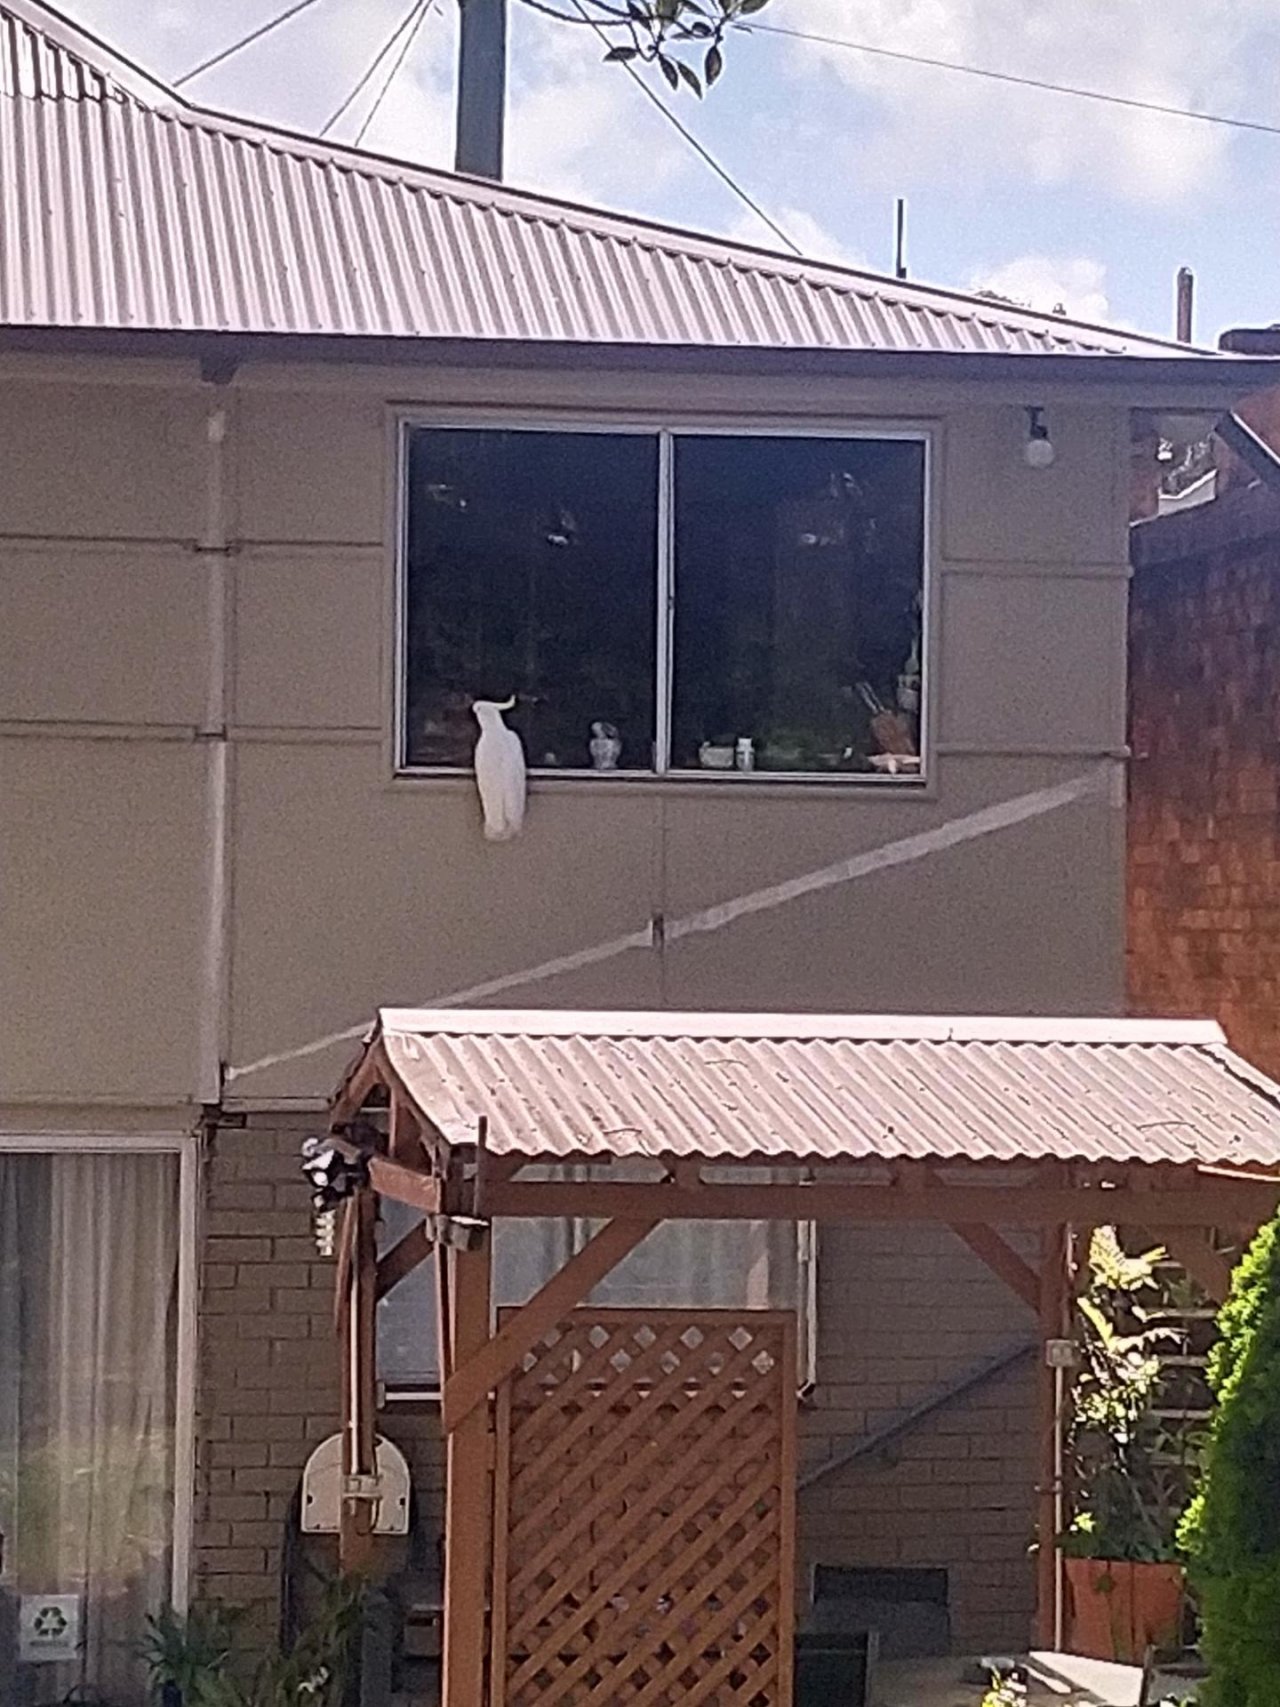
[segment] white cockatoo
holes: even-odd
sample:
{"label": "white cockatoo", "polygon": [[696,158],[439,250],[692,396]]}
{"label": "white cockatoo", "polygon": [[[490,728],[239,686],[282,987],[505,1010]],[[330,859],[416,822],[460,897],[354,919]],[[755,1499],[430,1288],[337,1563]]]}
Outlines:
{"label": "white cockatoo", "polygon": [[514,696],[503,702],[475,700],[472,708],[481,728],[474,754],[475,777],[483,811],[485,838],[496,841],[514,838],[521,830],[525,811],[527,780],[525,756],[520,736],[504,724],[502,713],[516,705]]}

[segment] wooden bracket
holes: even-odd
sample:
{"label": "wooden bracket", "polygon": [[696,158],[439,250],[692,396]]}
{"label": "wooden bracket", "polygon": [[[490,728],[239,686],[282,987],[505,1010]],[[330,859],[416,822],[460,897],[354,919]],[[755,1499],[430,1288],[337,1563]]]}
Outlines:
{"label": "wooden bracket", "polygon": [[377,1266],[376,1294],[379,1301],[396,1285],[423,1262],[432,1253],[435,1243],[425,1219],[413,1227],[389,1250],[379,1260]]}
{"label": "wooden bracket", "polygon": [[1211,1300],[1218,1304],[1224,1303],[1230,1290],[1232,1270],[1228,1261],[1212,1247],[1208,1230],[1153,1225],[1148,1230],[1150,1236],[1167,1249],[1171,1257],[1196,1281]]}
{"label": "wooden bracket", "polygon": [[647,1235],[656,1222],[614,1220],[607,1224],[464,1362],[452,1370],[443,1387],[442,1418],[446,1434],[451,1434],[496,1386],[510,1374],[539,1339],[585,1298]]}
{"label": "wooden bracket", "polygon": [[949,1223],[952,1231],[980,1260],[1011,1288],[1033,1313],[1039,1313],[1041,1301],[1041,1281],[1035,1270],[991,1226],[981,1223]]}

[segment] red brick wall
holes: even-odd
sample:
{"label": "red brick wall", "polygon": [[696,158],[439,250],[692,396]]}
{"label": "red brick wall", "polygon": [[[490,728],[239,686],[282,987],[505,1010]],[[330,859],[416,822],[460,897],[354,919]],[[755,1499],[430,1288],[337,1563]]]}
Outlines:
{"label": "red brick wall", "polygon": [[1255,486],[1198,509],[1135,529],[1130,651],[1131,765],[1128,828],[1128,984],[1130,1009],[1137,1013],[1218,1018],[1236,1049],[1265,1071],[1280,1077],[1280,502]]}

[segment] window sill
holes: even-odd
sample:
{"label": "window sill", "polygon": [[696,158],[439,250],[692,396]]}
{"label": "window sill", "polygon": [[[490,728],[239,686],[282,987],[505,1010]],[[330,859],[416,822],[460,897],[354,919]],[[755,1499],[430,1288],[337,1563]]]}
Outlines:
{"label": "window sill", "polygon": [[[864,773],[753,771],[674,770],[663,773],[624,770],[601,772],[585,769],[529,769],[530,792],[579,792],[585,788],[605,787],[613,791],[651,791],[666,787],[682,792],[705,787],[716,791],[758,789],[880,791],[886,789],[917,794],[927,791],[931,780],[923,771],[904,773]],[[475,790],[474,772],[450,767],[405,767],[394,772],[393,785],[427,783]]]}

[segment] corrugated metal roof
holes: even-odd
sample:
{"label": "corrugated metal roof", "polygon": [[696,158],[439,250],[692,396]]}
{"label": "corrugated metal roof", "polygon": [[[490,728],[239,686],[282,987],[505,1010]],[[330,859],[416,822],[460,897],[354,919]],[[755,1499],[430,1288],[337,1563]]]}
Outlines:
{"label": "corrugated metal roof", "polygon": [[1021,354],[1185,356],[1186,347],[835,266],[810,263],[593,211],[241,122],[195,107],[36,0],[0,0],[0,323],[8,326],[581,342],[630,345]]}
{"label": "corrugated metal roof", "polygon": [[594,1156],[849,1161],[910,1158],[955,1162],[1010,1162],[1037,1159],[1280,1167],[1280,1089],[1231,1052],[1216,1025],[1138,1021],[894,1019],[848,1017],[384,1010],[376,1033],[410,1098],[449,1143],[474,1143],[482,1116],[492,1152],[571,1160]]}

